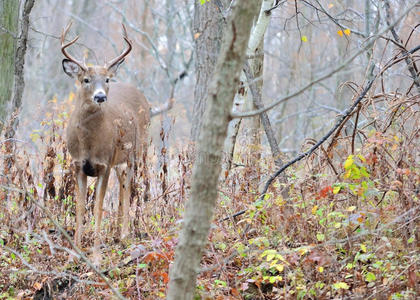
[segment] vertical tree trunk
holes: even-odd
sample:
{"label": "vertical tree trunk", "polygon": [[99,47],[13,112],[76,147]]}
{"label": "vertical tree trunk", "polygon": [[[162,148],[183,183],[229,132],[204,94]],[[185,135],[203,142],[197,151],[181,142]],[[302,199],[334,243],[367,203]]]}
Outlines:
{"label": "vertical tree trunk", "polygon": [[202,126],[204,112],[206,105],[206,98],[208,86],[210,80],[219,55],[221,41],[223,33],[223,20],[222,15],[214,1],[211,1],[203,5],[198,1],[194,1],[195,12],[194,13],[193,30],[195,41],[195,57],[196,83],[194,93],[194,103],[192,120],[191,137],[192,141],[197,141],[200,130]]}
{"label": "vertical tree trunk", "polygon": [[14,75],[15,62],[16,38],[18,29],[19,9],[19,1],[15,0],[2,0],[0,3],[0,47],[1,51],[0,60],[0,123],[1,121],[0,130],[6,119],[7,115],[7,106],[11,98],[13,89]]}
{"label": "vertical tree trunk", "polygon": [[197,158],[195,162],[192,176],[191,193],[185,210],[183,227],[175,255],[175,261],[171,269],[168,295],[167,299],[171,300],[186,299],[193,299],[196,283],[196,277],[199,270],[201,257],[206,244],[217,196],[217,184],[220,173],[223,146],[226,135],[232,103],[238,84],[240,71],[242,69],[246,48],[253,19],[262,1],[252,0],[254,1],[237,1],[227,25],[221,52],[215,68],[214,75],[207,97],[208,106],[203,122],[203,127],[200,133],[197,146]]}
{"label": "vertical tree trunk", "polygon": [[[24,76],[25,54],[26,56],[27,45],[29,26],[29,21],[30,13],[34,5],[35,0],[25,0],[22,15],[22,20],[20,25],[20,29],[19,36],[17,40],[17,46],[15,56],[14,81],[14,87],[12,103],[12,112],[17,112],[20,110],[22,103],[22,98],[25,86]],[[6,138],[10,138],[14,136],[16,129],[18,125],[18,119],[17,114],[12,121],[12,123],[10,127],[6,133]]]}
{"label": "vertical tree trunk", "polygon": [[[263,76],[263,65],[264,57],[259,55],[263,52],[264,36],[271,18],[271,13],[267,14],[265,11],[271,8],[274,4],[274,0],[263,0],[260,10],[257,22],[253,28],[247,47],[247,56],[255,56],[250,62],[250,66],[255,77],[258,78]],[[223,167],[223,173],[227,175],[232,165],[234,151],[240,125],[240,121],[238,119],[234,119],[229,125],[228,137],[225,143],[224,149],[226,157],[225,156]],[[241,81],[244,85],[243,88],[239,88],[232,111],[237,112],[248,110],[253,110],[254,106],[252,96],[248,94],[248,87],[246,77],[243,72],[241,75]],[[242,127],[246,129],[242,133],[242,140],[246,140],[245,145],[259,145],[260,136],[258,132],[260,127],[260,118],[258,116],[251,118],[251,121],[247,120],[242,121]],[[257,84],[260,90],[262,87],[262,77]],[[254,162],[257,156],[250,159]]]}

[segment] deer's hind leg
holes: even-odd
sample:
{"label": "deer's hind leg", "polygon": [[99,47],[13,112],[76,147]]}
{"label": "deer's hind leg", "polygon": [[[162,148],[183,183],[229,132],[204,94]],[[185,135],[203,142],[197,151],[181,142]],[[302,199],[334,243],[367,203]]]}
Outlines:
{"label": "deer's hind leg", "polygon": [[131,180],[134,174],[133,163],[129,162],[126,167],[121,166],[116,168],[119,185],[119,196],[118,219],[118,227],[120,227],[120,236],[121,240],[127,237],[129,232],[129,223],[130,219],[129,212],[130,205],[131,185]]}

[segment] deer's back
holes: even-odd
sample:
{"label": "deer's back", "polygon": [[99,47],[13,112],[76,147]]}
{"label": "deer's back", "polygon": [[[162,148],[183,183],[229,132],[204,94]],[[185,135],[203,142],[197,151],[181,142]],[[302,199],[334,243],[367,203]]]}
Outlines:
{"label": "deer's back", "polygon": [[138,153],[147,141],[148,134],[147,134],[150,121],[150,106],[143,94],[135,87],[131,85],[122,83],[115,83],[110,85],[110,88],[108,96],[109,99],[106,114],[108,114],[108,120],[112,120],[114,129],[116,133],[115,137],[116,155],[114,163],[118,164],[126,161],[129,156],[134,152]]}

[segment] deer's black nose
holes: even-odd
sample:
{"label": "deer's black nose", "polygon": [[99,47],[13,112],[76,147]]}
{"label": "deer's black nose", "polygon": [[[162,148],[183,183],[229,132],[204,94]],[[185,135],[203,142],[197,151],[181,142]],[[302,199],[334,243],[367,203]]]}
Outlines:
{"label": "deer's black nose", "polygon": [[102,103],[106,101],[107,99],[106,95],[103,93],[99,93],[94,96],[94,101],[98,103]]}

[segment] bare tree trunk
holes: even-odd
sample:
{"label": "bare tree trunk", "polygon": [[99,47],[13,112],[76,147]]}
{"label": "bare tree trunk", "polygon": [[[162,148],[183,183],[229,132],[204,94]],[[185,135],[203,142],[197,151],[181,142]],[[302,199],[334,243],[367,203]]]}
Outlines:
{"label": "bare tree trunk", "polygon": [[232,102],[238,85],[239,75],[243,65],[244,58],[253,18],[262,1],[237,1],[233,8],[232,15],[227,24],[221,52],[215,68],[214,75],[207,97],[208,105],[199,137],[197,147],[198,153],[193,170],[191,188],[191,194],[185,210],[183,227],[175,255],[175,261],[170,271],[170,280],[167,300],[179,299],[193,299],[196,283],[196,277],[199,270],[201,257],[206,245],[214,208],[217,197],[217,184],[221,169],[221,162],[223,146],[226,136]]}
{"label": "bare tree trunk", "polygon": [[[258,78],[257,86],[262,87],[263,63],[264,59],[263,54],[264,36],[271,18],[271,13],[264,12],[274,5],[274,0],[263,0],[258,19],[254,27],[253,27],[247,49],[247,56],[255,56],[250,62],[250,67],[254,74],[255,78]],[[226,157],[224,158],[223,169],[223,173],[227,174],[230,170],[235,150],[235,146],[240,126],[240,121],[237,119],[233,119],[229,125],[228,137],[225,143],[224,149]],[[240,112],[246,110],[254,110],[254,105],[251,95],[248,96],[248,86],[246,83],[246,77],[243,72],[241,75],[241,82],[244,87],[240,87],[235,98],[235,102],[232,111],[235,112]],[[242,132],[243,139],[247,140],[246,145],[259,145],[260,136],[259,135],[260,119],[258,115],[257,117],[251,118],[251,121],[245,120],[242,121],[242,127],[247,129]],[[256,160],[259,156],[251,158],[251,162]]]}
{"label": "bare tree trunk", "polygon": [[[29,25],[29,21],[30,13],[34,5],[35,0],[26,0],[24,4],[22,15],[22,19],[20,27],[20,31],[19,36],[17,40],[17,47],[15,57],[14,80],[14,89],[12,103],[12,112],[16,112],[20,110],[22,103],[22,98],[25,86],[24,75],[25,55],[26,55],[28,35]],[[12,121],[12,123],[9,129],[6,133],[6,138],[10,138],[14,136],[18,125],[18,117],[16,116]]]}
{"label": "bare tree trunk", "polygon": [[[277,167],[283,166],[283,162],[280,156],[281,154],[274,132],[272,128],[270,120],[269,120],[267,112],[265,112],[260,114],[260,118],[266,134],[268,143],[269,143],[273,158]],[[253,100],[254,105],[256,109],[260,109],[264,108],[262,100],[262,86],[258,86],[255,82],[255,76],[250,68],[249,64],[245,63],[245,67],[244,69],[248,82]],[[258,65],[262,67],[262,64],[258,64]]]}
{"label": "bare tree trunk", "polygon": [[197,141],[200,130],[202,126],[204,112],[206,107],[206,99],[208,86],[219,54],[224,22],[219,8],[213,0],[203,5],[198,1],[194,1],[195,8],[193,29],[195,41],[195,57],[196,83],[194,93],[194,103],[192,120],[191,137],[192,141]]}
{"label": "bare tree trunk", "polygon": [[1,51],[0,60],[0,122],[4,124],[7,116],[7,106],[11,98],[13,89],[15,61],[16,37],[18,29],[19,9],[19,1],[13,0],[4,0],[0,2],[0,47]]}

